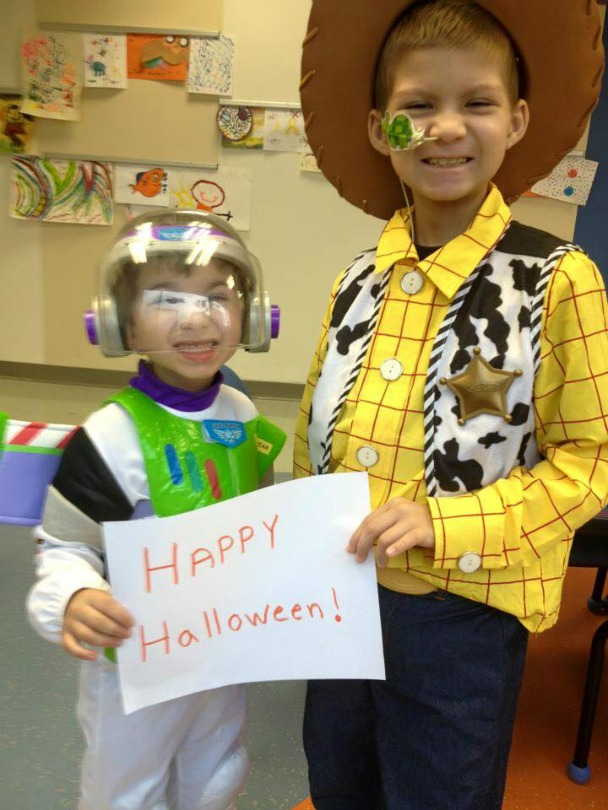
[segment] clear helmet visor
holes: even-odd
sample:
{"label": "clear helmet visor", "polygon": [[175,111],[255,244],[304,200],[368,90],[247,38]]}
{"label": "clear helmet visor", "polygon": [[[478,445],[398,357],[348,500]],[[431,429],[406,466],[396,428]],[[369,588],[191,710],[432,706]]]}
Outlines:
{"label": "clear helmet visor", "polygon": [[171,273],[154,267],[155,261],[144,272],[141,280],[145,286],[138,290],[132,305],[130,319],[127,325],[125,339],[130,351],[146,354],[170,351],[189,352],[209,350],[216,348],[235,348],[248,343],[245,334],[248,291],[241,274],[219,260],[204,267],[174,269]]}
{"label": "clear helmet visor", "polygon": [[142,216],[134,220],[122,231],[100,270],[99,293],[94,308],[100,346],[106,355],[135,353],[180,352],[195,355],[221,348],[242,347],[255,350],[269,343],[268,326],[269,308],[258,261],[247,249],[237,232],[215,215],[194,211],[177,211]]}

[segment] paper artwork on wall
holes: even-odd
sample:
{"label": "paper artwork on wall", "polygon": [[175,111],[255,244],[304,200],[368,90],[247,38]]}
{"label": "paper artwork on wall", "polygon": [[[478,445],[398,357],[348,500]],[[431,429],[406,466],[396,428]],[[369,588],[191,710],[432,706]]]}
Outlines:
{"label": "paper artwork on wall", "polygon": [[23,113],[21,108],[22,100],[20,96],[10,95],[0,95],[0,153],[21,153],[26,152],[34,127],[34,119],[30,116]]}
{"label": "paper artwork on wall", "polygon": [[[264,138],[265,109],[260,107],[247,107],[226,105],[220,107],[218,111],[218,127],[222,135],[222,147],[234,149],[262,149]],[[238,137],[242,128],[239,119],[245,109],[248,114],[249,130],[244,136]]]}
{"label": "paper artwork on wall", "polygon": [[50,160],[28,155],[13,157],[11,178],[10,215],[15,218],[53,222],[102,225],[110,225],[113,219],[111,166],[106,163],[91,161]]}
{"label": "paper artwork on wall", "polygon": [[570,155],[565,157],[551,173],[550,175],[532,186],[532,194],[551,198],[578,205],[586,205],[598,166],[598,162],[576,156]]}
{"label": "paper artwork on wall", "polygon": [[127,71],[129,79],[138,79],[172,81],[185,81],[188,73],[188,63],[190,51],[190,38],[183,35],[169,35],[127,34]]}
{"label": "paper artwork on wall", "polygon": [[43,32],[31,33],[25,35],[21,47],[22,68],[24,91],[23,95],[22,112],[41,117],[65,120],[80,120],[80,98],[82,87],[82,37],[77,34]]}
{"label": "paper artwork on wall", "polygon": [[175,169],[171,171],[169,186],[170,198],[170,206],[174,208],[193,208],[211,212],[224,218],[239,230],[245,231],[249,230],[250,224],[251,194],[252,170],[220,166],[217,170]]}
{"label": "paper artwork on wall", "polygon": [[304,129],[304,123],[301,109],[297,108],[289,109],[267,109],[265,116],[264,141],[264,150],[271,151],[300,152],[309,150]]}
{"label": "paper artwork on wall", "polygon": [[217,38],[192,38],[188,79],[188,92],[195,93],[230,96],[232,92],[233,78],[233,67],[235,48],[235,39],[221,35]]}
{"label": "paper artwork on wall", "polygon": [[312,172],[321,173],[314,155],[312,152],[301,152],[300,155],[300,170],[306,172]]}
{"label": "paper artwork on wall", "polygon": [[117,203],[164,207],[169,207],[169,197],[168,184],[169,174],[167,170],[160,166],[145,166],[134,164],[115,164],[114,199]]}
{"label": "paper artwork on wall", "polygon": [[253,115],[250,107],[246,106],[237,106],[223,105],[218,108],[216,119],[219,130],[223,137],[230,141],[238,141],[244,139],[251,131],[253,124]]}
{"label": "paper artwork on wall", "polygon": [[84,68],[84,87],[90,87],[123,89],[127,87],[127,60],[126,35],[98,34],[83,34]]}

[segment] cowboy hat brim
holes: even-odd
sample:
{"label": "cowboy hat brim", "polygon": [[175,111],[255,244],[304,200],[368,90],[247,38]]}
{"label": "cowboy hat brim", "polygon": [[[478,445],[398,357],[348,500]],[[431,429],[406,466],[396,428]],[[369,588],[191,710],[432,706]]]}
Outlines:
{"label": "cowboy hat brim", "polygon": [[[375,216],[386,220],[403,204],[403,191],[388,159],[374,150],[369,141],[367,123],[369,111],[374,107],[373,91],[376,66],[383,43],[396,20],[416,0],[377,0],[373,3],[348,0],[313,0],[302,60],[301,100],[307,136],[320,170],[346,200]],[[599,11],[595,0],[537,0],[524,4],[519,0],[477,0],[478,4],[496,17],[512,37],[520,58],[531,122],[523,139],[509,150],[494,180],[508,202],[512,202],[536,182],[549,174],[566,154],[579,142],[599,95],[604,62]]]}

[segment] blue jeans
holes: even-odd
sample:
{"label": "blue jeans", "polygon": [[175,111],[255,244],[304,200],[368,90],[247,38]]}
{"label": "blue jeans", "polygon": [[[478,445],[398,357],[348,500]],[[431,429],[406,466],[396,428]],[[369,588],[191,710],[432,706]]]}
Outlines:
{"label": "blue jeans", "polygon": [[379,587],[387,681],[309,681],[304,720],[304,746],[308,762],[311,796],[316,810],[501,810],[508,758],[529,633],[513,616],[440,590],[423,596],[408,596]]}

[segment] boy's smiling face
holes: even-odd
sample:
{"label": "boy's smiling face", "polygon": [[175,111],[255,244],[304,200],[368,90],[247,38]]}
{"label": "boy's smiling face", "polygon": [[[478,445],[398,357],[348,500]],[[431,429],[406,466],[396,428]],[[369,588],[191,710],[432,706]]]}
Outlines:
{"label": "boy's smiling face", "polygon": [[505,70],[498,56],[480,49],[453,49],[435,47],[412,50],[404,55],[397,66],[386,108],[392,115],[402,110],[408,113],[416,127],[424,129],[427,136],[437,138],[410,151],[392,152],[380,125],[384,110],[374,110],[370,113],[369,132],[371,143],[378,151],[390,157],[395,172],[411,190],[417,207],[435,209],[439,206],[446,211],[475,214],[487,194],[488,184],[502,164],[506,151],[523,138],[527,127],[528,113],[526,101],[510,102],[507,91]]}
{"label": "boy's smiling face", "polygon": [[243,295],[238,274],[226,262],[213,260],[205,267],[192,267],[188,273],[179,272],[169,264],[158,259],[140,271],[136,300],[133,306],[131,322],[127,329],[129,348],[150,358],[154,372],[162,381],[184,390],[199,391],[209,386],[219,368],[231,358],[241,341],[244,311]]}

